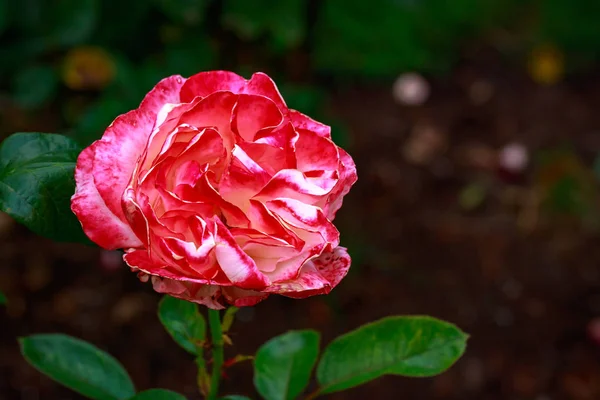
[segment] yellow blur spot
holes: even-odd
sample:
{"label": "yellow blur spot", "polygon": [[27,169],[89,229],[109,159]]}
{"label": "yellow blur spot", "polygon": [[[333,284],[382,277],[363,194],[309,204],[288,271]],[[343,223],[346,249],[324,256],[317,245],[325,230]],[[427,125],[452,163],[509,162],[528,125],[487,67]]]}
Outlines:
{"label": "yellow blur spot", "polygon": [[531,77],[536,83],[544,85],[551,85],[556,83],[562,79],[564,72],[564,56],[558,49],[550,45],[546,45],[535,48],[531,53],[529,60],[529,73]]}
{"label": "yellow blur spot", "polygon": [[111,57],[106,51],[99,47],[91,46],[82,46],[70,50],[65,57],[62,74],[63,80],[66,86],[74,90],[88,90],[101,89],[107,86],[114,78],[116,71],[115,65]]}

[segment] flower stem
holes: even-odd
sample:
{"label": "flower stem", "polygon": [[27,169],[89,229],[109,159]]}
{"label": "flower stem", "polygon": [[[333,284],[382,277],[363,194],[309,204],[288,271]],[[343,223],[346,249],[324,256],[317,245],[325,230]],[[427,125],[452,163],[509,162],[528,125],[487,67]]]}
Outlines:
{"label": "flower stem", "polygon": [[220,314],[218,310],[208,309],[208,317],[211,336],[213,365],[212,367],[211,376],[210,390],[207,397],[207,400],[216,400],[218,394],[221,375],[221,370],[224,362],[223,341]]}
{"label": "flower stem", "polygon": [[197,384],[201,394],[204,397],[208,394],[208,377],[206,369],[206,364],[204,359],[203,352],[198,354],[195,361],[198,368],[197,377]]}

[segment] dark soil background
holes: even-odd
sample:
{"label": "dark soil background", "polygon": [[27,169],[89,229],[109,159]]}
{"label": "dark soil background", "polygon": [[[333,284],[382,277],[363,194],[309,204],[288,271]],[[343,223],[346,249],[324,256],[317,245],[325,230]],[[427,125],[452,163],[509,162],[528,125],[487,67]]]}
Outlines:
{"label": "dark soil background", "polygon": [[[448,78],[431,80],[431,98],[422,106],[410,107],[394,103],[390,83],[353,83],[334,91],[331,109],[349,128],[347,149],[357,162],[359,181],[346,198],[336,222],[342,233],[342,244],[349,248],[354,260],[350,273],[331,294],[300,301],[273,296],[255,307],[240,310],[232,329],[233,345],[227,354],[252,354],[264,340],[291,329],[315,328],[322,332],[323,343],[366,322],[394,314],[427,314],[453,322],[471,335],[466,355],[444,375],[429,379],[384,378],[326,399],[443,399],[588,400],[600,398],[600,322],[600,239],[595,222],[596,184],[590,168],[600,144],[600,77],[588,75],[549,86],[538,86],[516,68],[498,66],[501,60],[483,55],[483,62],[466,62],[456,67]],[[0,214],[0,288],[8,296],[8,305],[0,310],[0,400],[79,399],[79,395],[63,388],[30,367],[20,355],[16,337],[43,332],[62,332],[85,339],[114,355],[124,364],[139,389],[162,387],[178,391],[195,400],[200,398],[195,387],[195,367],[190,356],[173,343],[158,321],[155,310],[160,297],[123,265],[119,254],[77,245],[58,244],[35,236]],[[568,173],[587,184],[583,199],[591,205],[584,214],[551,211],[545,205],[545,195],[556,180]],[[521,173],[506,173],[498,163],[498,150],[512,142],[521,143],[527,150],[531,161]],[[251,364],[243,363],[228,369],[223,393],[252,393]],[[460,206],[466,187],[475,183],[485,194],[471,207]],[[562,149],[550,168],[538,163],[539,156],[552,149]],[[477,96],[472,86],[484,82],[486,96]],[[25,125],[40,125],[39,118]]]}

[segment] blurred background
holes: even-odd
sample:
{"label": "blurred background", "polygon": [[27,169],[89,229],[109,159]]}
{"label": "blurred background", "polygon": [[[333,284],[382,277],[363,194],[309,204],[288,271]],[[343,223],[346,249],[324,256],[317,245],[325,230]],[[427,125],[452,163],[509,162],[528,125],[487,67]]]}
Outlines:
{"label": "blurred background", "polygon": [[[432,379],[385,378],[330,399],[454,399],[577,400],[600,399],[600,202],[597,195],[600,176],[600,3],[596,0],[253,0],[0,0],[0,140],[15,131],[59,132],[72,136],[84,146],[97,139],[116,116],[137,106],[145,94],[160,78],[172,74],[190,75],[202,70],[229,69],[247,77],[260,70],[275,78],[289,106],[333,126],[333,139],[356,159],[359,178],[335,221],[354,260],[349,276],[329,295],[299,301],[273,296],[257,306],[239,311],[232,333],[234,345],[229,354],[252,354],[264,340],[291,329],[314,328],[323,332],[323,342],[367,322],[392,314],[428,314],[451,321],[472,335],[466,355],[449,372]],[[20,356],[16,337],[41,332],[63,332],[88,340],[121,359],[139,388],[166,387],[198,400],[193,360],[168,338],[155,315],[158,296],[123,265],[120,254],[78,245],[59,244],[37,237],[0,213],[0,288],[8,297],[8,305],[0,310],[0,400],[79,399],[78,395],[53,383],[30,367]],[[229,393],[252,393],[250,362],[229,368],[224,389]]]}

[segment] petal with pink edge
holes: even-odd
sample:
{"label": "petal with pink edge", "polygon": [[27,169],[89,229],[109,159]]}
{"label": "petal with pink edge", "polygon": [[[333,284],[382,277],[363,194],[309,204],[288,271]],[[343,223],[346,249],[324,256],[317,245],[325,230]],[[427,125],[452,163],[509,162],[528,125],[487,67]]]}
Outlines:
{"label": "petal with pink edge", "polygon": [[253,141],[255,136],[258,131],[266,127],[277,127],[283,120],[283,115],[275,103],[267,97],[255,95],[243,94],[239,95],[237,104],[233,114],[232,124],[233,130],[239,134],[244,141]]}
{"label": "petal with pink edge", "polygon": [[325,216],[320,208],[308,205],[300,201],[289,199],[274,199],[266,202],[266,207],[274,214],[290,225],[309,232],[318,232],[327,243],[337,243],[339,239],[339,233],[333,224]]}
{"label": "petal with pink edge", "polygon": [[223,286],[221,289],[223,295],[227,302],[237,307],[253,306],[265,299],[270,295],[262,292],[242,289],[235,287],[227,287]]}
{"label": "petal with pink edge", "polygon": [[229,231],[220,220],[215,218],[214,221],[216,225],[215,230],[215,240],[216,244],[215,251],[217,260],[222,270],[232,283],[236,286],[245,289],[264,289],[270,282],[258,269],[253,260],[246,254],[242,250],[237,244]]}
{"label": "petal with pink edge", "polygon": [[217,91],[229,91],[236,94],[240,92],[245,86],[247,81],[242,77],[232,72],[226,71],[210,71],[206,72],[201,72],[190,77],[181,89],[181,102],[190,102],[197,97],[205,97]]}
{"label": "petal with pink edge", "polygon": [[288,198],[297,200],[307,204],[320,206],[325,203],[326,196],[331,192],[338,180],[336,176],[324,177],[317,180],[308,178],[307,176],[298,170],[289,169],[279,171],[265,186],[255,197],[255,199],[266,201],[275,198]]}
{"label": "petal with pink edge", "polygon": [[[226,278],[216,281],[198,276],[197,272],[185,265],[184,269],[180,266],[171,266],[150,255],[147,250],[134,250],[125,254],[123,258],[126,263],[133,269],[138,270],[146,274],[166,278],[173,280],[189,282],[199,284],[231,284]],[[170,252],[170,249],[165,250]],[[170,263],[173,263],[171,259]]]}
{"label": "petal with pink edge", "polygon": [[209,308],[218,310],[226,307],[221,300],[221,287],[213,285],[206,285],[188,282],[184,282],[152,276],[152,281],[153,287],[156,292],[167,294],[177,298],[203,305]]}
{"label": "petal with pink edge", "polygon": [[161,108],[165,103],[179,102],[179,90],[184,80],[178,76],[173,76],[163,80],[151,91],[147,95],[138,109],[129,112],[116,118],[114,122],[108,127],[100,141],[96,142],[93,171],[94,181],[98,191],[111,211],[124,222],[126,221],[121,208],[121,197],[130,180],[136,164],[144,149],[153,130],[157,115]]}
{"label": "petal with pink edge", "polygon": [[134,233],[128,223],[124,222],[110,210],[98,192],[93,180],[92,169],[95,146],[94,144],[80,153],[75,172],[75,179],[77,184],[76,191],[71,200],[71,208],[81,223],[83,230],[90,239],[105,249],[112,250],[120,248],[137,247],[142,245],[141,241]]}
{"label": "petal with pink edge", "polygon": [[181,124],[187,124],[197,128],[214,127],[217,131],[222,136],[225,148],[229,151],[232,149],[235,142],[235,137],[231,129],[231,123],[233,110],[237,100],[237,95],[227,92],[216,92],[200,100],[195,106],[181,115],[179,122]]}
{"label": "petal with pink edge", "polygon": [[338,247],[331,252],[324,253],[320,256],[307,262],[301,269],[297,278],[282,282],[278,282],[268,287],[265,291],[271,293],[275,293],[289,297],[296,298],[304,298],[319,294],[327,294],[340,282],[347,273],[351,263],[351,259],[344,247]]}
{"label": "petal with pink edge", "polygon": [[341,208],[344,196],[349,192],[351,187],[358,180],[356,167],[350,155],[342,149],[338,149],[340,156],[340,164],[341,166],[339,170],[340,178],[328,197],[326,206],[324,207],[324,211],[328,219],[333,220],[337,211]]}
{"label": "petal with pink edge", "polygon": [[296,130],[302,133],[302,131],[308,131],[313,132],[323,137],[331,139],[331,127],[316,121],[305,115],[295,110],[290,110],[289,117]]}
{"label": "petal with pink edge", "polygon": [[253,74],[253,75],[241,93],[261,95],[270,99],[283,111],[287,110],[287,107],[274,81],[267,75],[261,72]]}
{"label": "petal with pink edge", "polygon": [[311,131],[307,131],[300,134],[295,146],[296,150],[297,167],[301,172],[312,171],[334,171],[338,169],[339,165],[339,155],[337,146],[329,139],[321,136]]}
{"label": "petal with pink edge", "polygon": [[72,199],[72,208],[82,223],[83,229],[90,238],[103,247],[112,249],[137,246],[141,244],[131,229],[127,229],[127,222],[121,206],[121,198],[135,168],[136,163],[141,154],[152,131],[158,112],[164,103],[179,101],[179,90],[185,81],[179,76],[173,76],[160,81],[153,90],[148,93],[139,108],[119,117],[108,127],[101,140],[97,141],[84,151],[78,159],[75,173],[77,186],[76,192]]}

